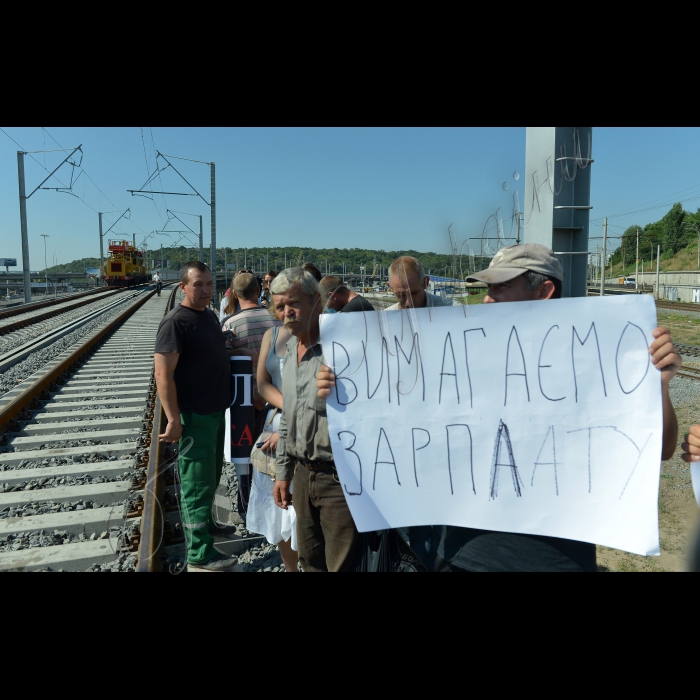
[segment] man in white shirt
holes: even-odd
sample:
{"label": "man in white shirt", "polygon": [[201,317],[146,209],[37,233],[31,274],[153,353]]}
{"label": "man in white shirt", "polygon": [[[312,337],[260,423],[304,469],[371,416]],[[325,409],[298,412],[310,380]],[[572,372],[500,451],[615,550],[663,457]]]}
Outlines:
{"label": "man in white shirt", "polygon": [[162,285],[162,277],[159,271],[155,271],[157,272],[153,275],[153,282],[155,282],[156,286],[157,295],[159,296],[161,295]]}

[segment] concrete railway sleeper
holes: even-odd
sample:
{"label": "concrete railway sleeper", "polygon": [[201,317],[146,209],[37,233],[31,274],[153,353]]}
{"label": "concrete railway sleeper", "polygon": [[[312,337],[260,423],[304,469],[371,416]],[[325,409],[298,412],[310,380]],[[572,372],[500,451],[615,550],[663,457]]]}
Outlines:
{"label": "concrete railway sleeper", "polygon": [[[117,315],[88,332],[0,398],[0,571],[182,571],[186,554],[180,515],[176,465],[177,451],[158,442],[158,435],[164,431],[165,417],[155,392],[153,373],[153,351],[159,322],[175,302],[176,289],[169,298],[141,293],[117,311]],[[217,549],[239,557],[239,570],[280,571],[276,547],[238,525],[236,535],[217,536]],[[227,465],[214,501],[215,520],[221,525],[228,524],[237,486],[231,465]]]}
{"label": "concrete railway sleeper", "polygon": [[[116,316],[0,398],[0,571],[126,571],[135,569],[141,534],[146,475],[152,438],[154,400],[153,351],[157,329],[169,299],[142,292]],[[164,492],[159,506],[166,511],[161,530],[174,542],[179,526],[176,493]]]}

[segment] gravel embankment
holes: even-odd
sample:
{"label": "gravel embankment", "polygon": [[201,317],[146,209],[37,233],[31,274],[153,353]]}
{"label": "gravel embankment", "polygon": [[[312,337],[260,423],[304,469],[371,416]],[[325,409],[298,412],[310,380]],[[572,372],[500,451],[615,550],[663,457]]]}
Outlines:
{"label": "gravel embankment", "polygon": [[675,406],[692,402],[697,404],[700,400],[700,381],[679,376],[676,376],[670,383],[669,391],[672,404]]}

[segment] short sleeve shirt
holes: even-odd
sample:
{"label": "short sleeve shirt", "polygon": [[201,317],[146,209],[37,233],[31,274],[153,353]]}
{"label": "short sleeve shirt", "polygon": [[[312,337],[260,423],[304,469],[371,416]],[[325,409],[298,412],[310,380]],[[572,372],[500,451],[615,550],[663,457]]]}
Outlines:
{"label": "short sleeve shirt", "polygon": [[359,295],[355,297],[343,307],[342,312],[373,311],[375,310],[371,303],[362,296]]}
{"label": "short sleeve shirt", "polygon": [[250,350],[259,350],[265,333],[269,328],[283,325],[280,321],[274,318],[267,309],[260,307],[241,310],[223,323],[222,330],[231,330],[234,336],[229,349],[244,348]]}
{"label": "short sleeve shirt", "polygon": [[176,353],[180,355],[174,374],[179,410],[183,412],[193,412],[206,415],[227,409],[229,405],[229,361],[224,337],[215,313],[209,309],[201,311],[180,305],[167,314],[160,323],[155,346],[155,353]]}

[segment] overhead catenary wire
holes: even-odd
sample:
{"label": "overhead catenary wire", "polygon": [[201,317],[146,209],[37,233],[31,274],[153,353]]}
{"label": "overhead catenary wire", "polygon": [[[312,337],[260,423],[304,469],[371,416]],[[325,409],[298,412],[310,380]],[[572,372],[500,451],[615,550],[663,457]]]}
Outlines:
{"label": "overhead catenary wire", "polygon": [[[158,153],[155,147],[154,139],[152,129],[152,127],[149,127],[151,138],[151,142],[154,153],[157,172],[161,191],[164,189],[162,182],[162,179],[160,175],[160,169],[158,168],[157,153]],[[164,193],[162,196],[164,208],[167,210],[167,204]],[[163,217],[161,215],[161,221],[164,221]],[[155,204],[155,197],[153,200]],[[163,222],[163,227],[165,224]]]}
{"label": "overhead catenary wire", "polygon": [[[45,165],[35,158],[33,154],[42,152],[40,151],[28,151],[0,126],[0,130],[24,153],[30,156],[33,161],[48,173],[51,173]],[[118,208],[104,193],[84,169],[80,164],[80,169],[90,181],[107,200],[113,207]],[[69,151],[73,149],[64,149],[50,133],[43,126],[42,129],[60,148],[47,152]],[[83,196],[70,192],[81,202],[95,213],[99,213],[99,211],[89,204]],[[60,184],[62,189],[67,190],[72,188],[67,185],[54,173],[53,178]],[[143,229],[134,221],[131,222],[143,233]],[[128,235],[123,231],[119,231],[125,235]],[[72,184],[77,183],[77,179]],[[112,223],[107,220],[108,223]]]}
{"label": "overhead catenary wire", "polygon": [[[86,171],[84,166],[80,165],[81,173],[85,175],[100,193],[109,203],[113,207],[118,211],[122,211],[124,209],[117,206],[102,190]],[[60,150],[66,151],[71,149],[64,149],[61,145],[45,127],[41,129],[58,145]],[[136,223],[132,216],[130,218],[131,224],[137,228],[141,233],[145,233],[144,229]],[[125,231],[121,231],[124,235],[128,235]],[[106,218],[105,220],[110,223]],[[118,232],[121,229],[117,229]]]}

